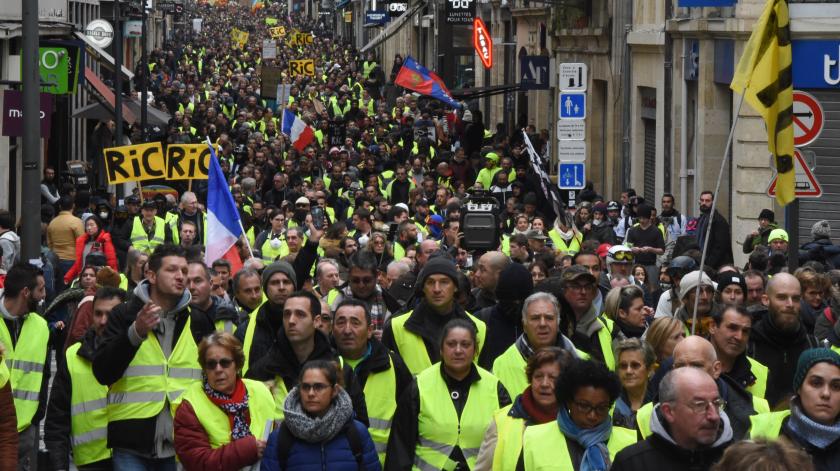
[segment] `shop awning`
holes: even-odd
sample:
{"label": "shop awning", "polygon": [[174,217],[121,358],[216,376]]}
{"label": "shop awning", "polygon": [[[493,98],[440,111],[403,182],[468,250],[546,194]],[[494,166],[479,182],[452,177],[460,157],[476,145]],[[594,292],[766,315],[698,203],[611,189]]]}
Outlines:
{"label": "shop awning", "polygon": [[[115,66],[115,60],[110,54],[93,43],[81,32],[75,32],[75,35],[85,42],[87,54],[89,54],[108,69],[114,72]],[[133,72],[122,64],[121,69],[124,78],[130,81],[134,78]]]}
{"label": "shop awning", "polygon": [[392,36],[416,14],[426,5],[426,2],[420,2],[400,17],[392,21],[374,38],[359,51],[364,53],[378,45]]}
{"label": "shop awning", "polygon": [[[98,77],[94,71],[87,67],[84,70],[86,80],[96,91],[109,104],[111,109],[115,109],[115,93]],[[134,123],[137,119],[136,115],[126,106],[126,102],[130,99],[126,98],[123,103],[122,110],[122,116],[125,121],[129,123]],[[74,116],[79,115],[78,111]]]}

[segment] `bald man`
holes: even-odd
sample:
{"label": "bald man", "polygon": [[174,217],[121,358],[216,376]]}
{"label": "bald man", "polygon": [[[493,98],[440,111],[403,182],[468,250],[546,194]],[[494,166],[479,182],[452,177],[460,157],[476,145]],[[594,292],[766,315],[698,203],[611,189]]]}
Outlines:
{"label": "bald man", "polygon": [[801,286],[795,277],[787,273],[778,273],[769,281],[761,302],[768,307],[768,313],[753,326],[747,354],[769,368],[765,397],[773,409],[786,408],[793,393],[792,384],[798,358],[803,351],[817,346],[817,342],[813,335],[808,334],[800,319]]}
{"label": "bald man", "polygon": [[476,287],[473,291],[473,295],[476,300],[472,312],[495,305],[497,301],[495,293],[501,271],[511,263],[510,257],[499,251],[492,251],[486,253],[480,257],[475,270],[475,279]]}

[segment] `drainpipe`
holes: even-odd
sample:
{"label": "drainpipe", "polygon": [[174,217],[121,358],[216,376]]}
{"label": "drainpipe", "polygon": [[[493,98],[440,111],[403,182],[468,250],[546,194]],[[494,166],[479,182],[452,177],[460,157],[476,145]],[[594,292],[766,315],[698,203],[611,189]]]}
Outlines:
{"label": "drainpipe", "polygon": [[[681,106],[680,125],[681,129],[680,148],[680,211],[683,214],[687,214],[687,202],[691,199],[687,193],[688,191],[688,144],[687,124],[688,120],[688,105],[687,100],[688,98],[687,85],[684,74],[684,67],[680,86],[681,90]],[[682,40],[682,60],[684,61],[687,53],[685,37]]]}
{"label": "drainpipe", "polygon": [[633,2],[627,2],[622,17],[617,20],[622,21],[624,25],[624,55],[622,63],[622,89],[623,93],[622,116],[623,135],[622,152],[623,157],[622,162],[622,191],[631,186],[631,137],[630,133],[631,125],[631,99],[633,94],[631,90],[632,82],[632,64],[630,56],[630,47],[627,41],[629,34],[632,30]]}
{"label": "drainpipe", "polygon": [[663,129],[664,134],[663,143],[664,150],[663,155],[663,188],[664,192],[671,192],[672,157],[673,159],[672,144],[673,82],[673,39],[667,28],[667,22],[673,17],[673,4],[672,0],[665,0],[665,7],[664,40],[664,71],[663,92],[664,96],[663,103],[664,124]]}

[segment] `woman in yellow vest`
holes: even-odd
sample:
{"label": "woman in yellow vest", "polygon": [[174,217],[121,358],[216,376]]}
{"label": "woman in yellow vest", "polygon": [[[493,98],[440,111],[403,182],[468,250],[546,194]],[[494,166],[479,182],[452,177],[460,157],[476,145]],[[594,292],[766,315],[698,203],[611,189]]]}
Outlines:
{"label": "woman in yellow vest", "polygon": [[616,370],[622,385],[622,391],[615,404],[613,415],[613,424],[632,429],[636,429],[636,412],[645,404],[650,403],[653,399],[653,392],[648,386],[649,379],[654,373],[654,364],[656,357],[651,346],[643,340],[636,338],[630,338],[618,341],[614,349],[614,354],[616,361]]}
{"label": "woman in yellow vest", "polygon": [[526,427],[556,421],[558,408],[555,390],[556,381],[562,371],[573,359],[570,353],[558,347],[545,347],[534,353],[529,359],[525,370],[529,385],[524,392],[515,398],[512,404],[496,411],[484,437],[473,471],[486,471],[491,469],[495,471],[514,470],[522,450],[522,438]]}
{"label": "woman in yellow vest", "polygon": [[620,392],[621,386],[618,377],[601,363],[587,360],[576,360],[562,371],[555,388],[559,409],[556,421],[526,428],[523,440],[523,461],[525,470],[545,470],[549,469],[583,471],[607,470],[618,451],[636,442],[636,431],[613,426],[610,411]]}
{"label": "woman in yellow vest", "polygon": [[269,212],[269,220],[271,227],[265,230],[256,237],[255,245],[255,249],[258,250],[264,263],[269,264],[289,253],[289,249],[285,239],[286,221],[286,216],[283,209],[274,209]]}
{"label": "woman in yellow vest", "polygon": [[386,455],[385,470],[468,470],[474,468],[480,446],[493,413],[500,408],[510,404],[510,398],[500,381],[489,372],[473,364],[477,353],[477,330],[473,323],[464,319],[457,318],[449,321],[443,328],[440,344],[440,354],[442,361],[420,372],[401,398],[394,415]]}
{"label": "woman in yellow vest", "polygon": [[275,416],[275,407],[272,395],[263,383],[241,378],[241,370],[244,363],[244,355],[241,343],[231,334],[224,332],[216,332],[204,338],[198,347],[198,360],[203,372],[203,381],[194,383],[185,393],[175,415],[174,422],[175,449],[180,463],[187,469],[242,469],[256,464],[260,461],[266,446],[266,440],[273,427]]}

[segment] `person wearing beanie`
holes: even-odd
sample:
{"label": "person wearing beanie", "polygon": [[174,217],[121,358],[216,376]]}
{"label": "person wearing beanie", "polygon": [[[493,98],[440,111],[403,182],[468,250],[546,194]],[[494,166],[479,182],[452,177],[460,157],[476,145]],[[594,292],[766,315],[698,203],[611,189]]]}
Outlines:
{"label": "person wearing beanie", "polygon": [[687,329],[691,331],[694,315],[695,298],[698,292],[697,287],[700,286],[699,293],[699,300],[697,304],[697,317],[698,324],[695,334],[700,335],[706,335],[708,331],[711,321],[710,314],[716,310],[716,304],[714,299],[715,287],[713,282],[709,276],[701,270],[696,270],[686,274],[680,281],[679,297],[683,305],[675,312],[674,316],[682,321]]}
{"label": "person wearing beanie", "polygon": [[527,268],[519,263],[510,263],[499,273],[495,293],[498,303],[475,312],[475,316],[484,321],[487,326],[487,333],[485,345],[478,359],[479,366],[491,371],[494,360],[513,344],[516,339],[522,332],[522,302],[533,290],[533,281]]}
{"label": "person wearing beanie", "polygon": [[731,305],[744,306],[747,289],[744,276],[737,272],[733,271],[725,271],[717,275],[717,289],[721,302],[725,305]]}
{"label": "person wearing beanie", "polygon": [[829,269],[840,268],[840,246],[835,245],[831,240],[831,227],[829,221],[825,220],[815,222],[811,229],[811,235],[813,240],[802,245],[799,249],[799,262],[800,266],[809,261],[816,261],[826,265]]}
{"label": "person wearing beanie", "polygon": [[656,264],[657,256],[662,255],[665,249],[664,228],[654,224],[654,208],[646,203],[637,205],[636,212],[639,221],[629,229],[624,243],[628,245],[635,256],[635,263],[645,266],[649,280],[658,276]]}
{"label": "person wearing beanie", "polygon": [[775,220],[775,216],[773,211],[769,209],[762,209],[758,217],[758,228],[747,235],[743,242],[742,249],[744,254],[751,254],[757,245],[769,246],[768,238],[771,232],[779,227]]}
{"label": "person wearing beanie", "polygon": [[789,244],[789,236],[787,232],[783,229],[778,228],[773,230],[772,230],[768,236],[768,241],[770,248],[773,253],[781,253],[786,254],[788,250]]}
{"label": "person wearing beanie", "polygon": [[456,302],[459,279],[456,264],[446,254],[432,256],[419,272],[415,286],[415,296],[420,300],[415,308],[405,313],[392,317],[386,322],[382,338],[382,342],[393,351],[399,354],[413,375],[417,374],[440,360],[439,340],[445,324],[455,318],[465,319],[475,324],[478,334],[478,346],[475,353],[479,356],[486,338],[486,324],[478,318],[468,313]]}
{"label": "person wearing beanie", "polygon": [[789,409],[756,415],[751,418],[752,426],[751,439],[762,438],[772,440],[784,437],[802,449],[810,455],[814,471],[824,471],[840,469],[840,386],[840,354],[828,348],[816,348],[803,351],[799,357],[792,383],[794,394]]}

